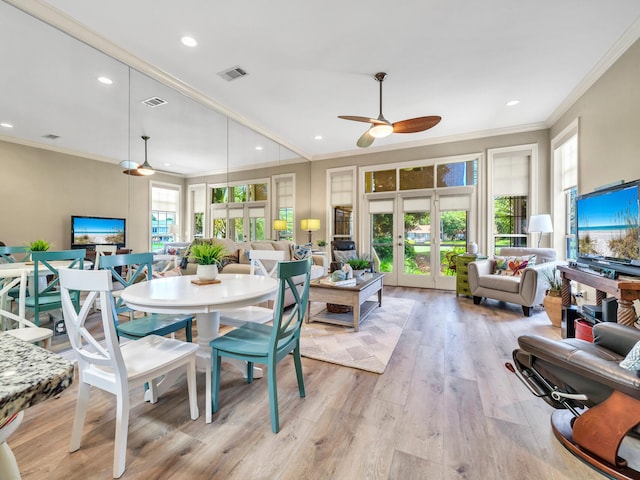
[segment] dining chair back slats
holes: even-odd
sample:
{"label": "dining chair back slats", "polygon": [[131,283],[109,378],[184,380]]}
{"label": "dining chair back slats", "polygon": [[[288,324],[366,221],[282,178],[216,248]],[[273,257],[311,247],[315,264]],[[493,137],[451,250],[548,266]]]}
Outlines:
{"label": "dining chair back slats", "polygon": [[25,246],[0,246],[0,263],[7,263],[26,262],[30,260],[31,254],[29,247]]}
{"label": "dining chair back slats", "polygon": [[[311,265],[311,259],[279,263],[277,270],[279,285],[274,308],[273,326],[253,323],[247,323],[210,342],[212,350],[211,393],[207,392],[207,407],[216,413],[219,405],[221,356],[247,361],[247,379],[250,384],[253,379],[253,364],[258,363],[267,365],[268,387],[270,402],[270,412],[272,431],[278,434],[279,426],[278,401],[276,379],[276,364],[292,352],[300,396],[304,398],[305,392],[300,351],[300,331],[308,303]],[[285,312],[285,292],[291,289],[295,302],[293,306]],[[300,284],[300,276],[303,280]]]}
{"label": "dining chair back slats", "polygon": [[[39,251],[31,252],[31,257],[34,263],[33,274],[33,286],[31,289],[31,294],[25,300],[26,308],[34,310],[34,323],[39,326],[39,320],[40,312],[62,308],[60,293],[58,288],[59,284],[59,272],[63,269],[84,269],[84,259],[86,255],[86,250],[82,249],[71,249],[73,250],[53,251]],[[39,278],[47,278],[45,287],[40,289]],[[75,292],[72,296],[77,305],[79,301],[79,295]]]}
{"label": "dining chair back slats", "polygon": [[[236,327],[240,326],[248,322],[259,323],[267,323],[273,320],[273,310],[267,307],[256,305],[251,305],[221,312],[220,317],[220,323],[224,325]],[[281,251],[263,250],[251,250],[246,252],[250,260],[250,275],[260,275],[275,278],[276,276],[278,264],[285,259],[285,252]]]}
{"label": "dining chair back slats", "polygon": [[[78,361],[78,397],[71,436],[70,451],[74,452],[80,448],[84,423],[90,403],[90,386],[99,388],[116,396],[116,420],[114,450],[113,477],[118,478],[124,473],[126,462],[130,393],[132,389],[146,383],[154,390],[158,378],[176,370],[186,371],[191,420],[196,420],[199,415],[197,404],[196,377],[196,355],[199,345],[152,335],[120,345],[113,318],[112,278],[108,270],[62,270],[60,274],[61,295],[64,319],[71,345]],[[98,298],[100,303],[101,327],[96,333],[104,333],[104,342],[100,342],[86,326],[86,321],[94,303]],[[74,291],[89,293],[80,309],[71,298]]]}
{"label": "dining chair back slats", "polygon": [[[113,316],[117,333],[125,338],[138,339],[150,335],[164,336],[184,329],[187,342],[192,342],[192,327],[194,315],[172,314],[146,314],[141,317],[134,317],[134,312],[123,300],[120,296],[116,296],[112,302]],[[154,257],[153,253],[132,253],[103,256],[100,262],[100,268],[109,271],[114,279],[124,288],[140,281],[147,281],[152,280],[152,269]],[[130,320],[121,324],[118,320],[118,315],[130,313]]]}

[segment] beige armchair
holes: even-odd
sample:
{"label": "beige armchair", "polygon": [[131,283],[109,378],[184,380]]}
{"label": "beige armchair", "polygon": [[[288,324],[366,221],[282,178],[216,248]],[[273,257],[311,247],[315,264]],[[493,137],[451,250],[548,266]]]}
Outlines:
{"label": "beige armchair", "polygon": [[499,256],[512,257],[519,257],[536,254],[536,264],[523,269],[520,275],[516,276],[495,275],[493,271],[494,260],[490,259],[471,262],[468,267],[468,276],[471,293],[473,297],[474,304],[480,304],[483,298],[488,298],[521,305],[525,316],[531,316],[533,306],[542,304],[548,286],[543,271],[553,269],[558,265],[563,265],[567,262],[557,260],[557,253],[555,249],[547,248],[502,248]]}

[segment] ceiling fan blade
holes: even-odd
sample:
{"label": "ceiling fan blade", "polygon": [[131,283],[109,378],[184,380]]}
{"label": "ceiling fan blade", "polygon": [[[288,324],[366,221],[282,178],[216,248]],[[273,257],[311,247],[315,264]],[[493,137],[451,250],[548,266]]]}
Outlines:
{"label": "ceiling fan blade", "polygon": [[358,139],[357,144],[358,147],[363,148],[369,147],[373,142],[376,139],[369,133],[370,131],[371,130],[366,130],[363,135]]}
{"label": "ceiling fan blade", "polygon": [[354,116],[338,116],[338,118],[355,121],[368,123],[375,124],[385,124],[386,122],[378,119],[368,118],[370,117]]}
{"label": "ceiling fan blade", "polygon": [[438,124],[441,120],[441,116],[427,116],[423,117],[418,117],[393,123],[393,133],[411,133],[420,132],[431,128]]}

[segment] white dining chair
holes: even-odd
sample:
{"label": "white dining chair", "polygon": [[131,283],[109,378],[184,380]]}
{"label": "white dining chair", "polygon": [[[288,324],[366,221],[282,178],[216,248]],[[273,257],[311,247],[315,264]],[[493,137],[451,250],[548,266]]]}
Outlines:
{"label": "white dining chair", "polygon": [[104,256],[107,254],[113,255],[117,253],[117,245],[95,245],[95,253],[96,253],[94,266],[93,267],[94,271],[99,269],[100,257]]}
{"label": "white dining chair", "polygon": [[[107,270],[60,270],[60,284],[64,319],[71,345],[78,361],[79,377],[78,397],[71,437],[70,452],[80,449],[83,426],[89,404],[90,389],[91,385],[117,396],[116,406],[113,478],[119,478],[125,471],[129,413],[129,397],[131,388],[147,383],[150,389],[155,390],[158,378],[174,370],[186,370],[191,420],[195,420],[199,417],[196,386],[196,353],[199,348],[197,344],[151,335],[119,345],[111,306],[113,301],[111,273]],[[102,325],[105,340],[103,346],[85,326],[85,321],[95,300],[100,301]],[[73,304],[70,291],[88,292],[88,296],[78,312]]]}
{"label": "white dining chair", "polygon": [[[220,323],[229,326],[238,327],[248,322],[264,324],[273,320],[274,313],[272,309],[256,305],[233,309],[220,312]],[[261,250],[250,250],[246,252],[250,260],[250,275],[261,275],[276,278],[278,262],[285,260],[285,251]]]}
{"label": "white dining chair", "polygon": [[0,315],[4,320],[4,329],[6,333],[29,343],[35,343],[44,342],[44,348],[50,349],[53,333],[51,329],[39,327],[25,318],[25,300],[27,288],[27,270],[22,270],[16,277],[4,279],[4,284],[0,290],[0,298],[3,298],[11,288],[19,288],[18,307],[18,315],[14,314],[9,308],[4,307],[0,308]]}

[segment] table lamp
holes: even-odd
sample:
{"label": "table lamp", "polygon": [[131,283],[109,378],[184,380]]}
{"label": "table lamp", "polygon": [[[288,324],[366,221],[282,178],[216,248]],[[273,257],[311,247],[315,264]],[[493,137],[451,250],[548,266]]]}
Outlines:
{"label": "table lamp", "polygon": [[301,229],[307,231],[309,236],[308,242],[312,244],[312,232],[320,230],[320,219],[308,218],[310,219],[301,219]]}
{"label": "table lamp", "polygon": [[528,228],[528,233],[539,233],[538,248],[540,247],[540,242],[543,234],[553,232],[553,228],[551,218],[549,214],[539,214],[530,216]]}

